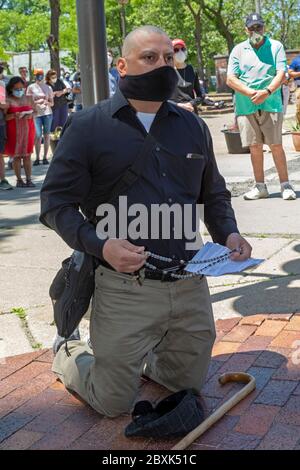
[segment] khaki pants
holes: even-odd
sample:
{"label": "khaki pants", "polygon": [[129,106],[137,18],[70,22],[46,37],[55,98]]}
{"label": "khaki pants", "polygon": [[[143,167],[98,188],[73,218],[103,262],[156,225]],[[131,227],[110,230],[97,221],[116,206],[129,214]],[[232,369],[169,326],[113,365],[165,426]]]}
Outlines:
{"label": "khaki pants", "polygon": [[204,382],[210,361],[212,348],[215,338],[215,329],[208,287],[206,279],[197,278],[169,283],[145,279],[143,286],[137,285],[130,276],[117,273],[101,266],[97,269],[95,279],[96,285],[91,318],[90,330],[93,352],[85,343],[78,341],[71,341],[67,344],[72,357],[67,356],[64,346],[60,348],[54,360],[53,370],[60,378],[67,388],[76,392],[99,413],[111,417],[130,412],[139,392],[140,378],[142,373],[172,391],[191,388],[199,392]]}
{"label": "khaki pants", "polygon": [[299,124],[300,124],[300,88],[299,86],[296,90],[296,119]]}

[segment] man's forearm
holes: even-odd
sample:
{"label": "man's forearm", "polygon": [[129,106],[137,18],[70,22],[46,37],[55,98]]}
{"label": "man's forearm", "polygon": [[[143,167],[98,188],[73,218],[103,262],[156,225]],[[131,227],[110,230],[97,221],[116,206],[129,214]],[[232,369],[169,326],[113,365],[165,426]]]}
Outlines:
{"label": "man's forearm", "polygon": [[246,96],[251,97],[254,91],[255,90],[253,90],[241,82],[236,76],[232,75],[231,75],[227,77],[227,85],[234,90]]}
{"label": "man's forearm", "polygon": [[289,76],[294,79],[296,78],[300,78],[300,71],[298,72],[294,71],[290,69],[289,70]]}
{"label": "man's forearm", "polygon": [[88,253],[98,258],[103,260],[102,253],[104,244],[106,240],[102,240],[98,238],[95,227],[92,224],[85,220],[76,207],[72,206],[62,206],[41,215],[40,220],[43,224],[55,231],[72,249]]}
{"label": "man's forearm", "polygon": [[214,242],[224,245],[226,244],[226,241],[229,235],[233,233],[239,233],[234,213],[228,195],[228,199],[224,198],[216,199],[215,203],[209,204],[205,204],[204,211],[204,221],[207,228]]}
{"label": "man's forearm", "polygon": [[268,86],[267,88],[273,93],[275,91],[280,87],[281,87],[283,79],[284,79],[285,75],[285,71],[279,71],[272,81]]}

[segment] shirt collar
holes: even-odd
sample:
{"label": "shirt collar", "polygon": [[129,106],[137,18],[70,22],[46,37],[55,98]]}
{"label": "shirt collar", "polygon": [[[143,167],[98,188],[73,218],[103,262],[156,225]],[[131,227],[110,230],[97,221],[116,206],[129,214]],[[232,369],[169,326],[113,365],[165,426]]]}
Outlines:
{"label": "shirt collar", "polygon": [[[123,108],[128,107],[128,108],[133,109],[128,101],[124,96],[119,88],[120,87],[117,87],[116,91],[112,98],[111,99],[111,115],[114,116],[119,111]],[[172,104],[167,101],[162,104],[162,105],[157,114],[159,118],[162,118],[172,113],[177,115],[180,116],[180,112],[176,109],[176,105]]]}
{"label": "shirt collar", "polygon": [[260,49],[255,49],[252,45],[250,41],[250,40],[249,36],[248,39],[246,41],[248,47],[252,49],[259,50],[266,46],[269,42],[269,37],[266,35],[264,35],[264,40],[263,44],[258,48]]}
{"label": "shirt collar", "polygon": [[111,99],[111,115],[113,116],[121,109],[125,107],[130,107],[130,104],[124,96],[120,90],[118,86],[116,90],[116,91],[112,98]]}

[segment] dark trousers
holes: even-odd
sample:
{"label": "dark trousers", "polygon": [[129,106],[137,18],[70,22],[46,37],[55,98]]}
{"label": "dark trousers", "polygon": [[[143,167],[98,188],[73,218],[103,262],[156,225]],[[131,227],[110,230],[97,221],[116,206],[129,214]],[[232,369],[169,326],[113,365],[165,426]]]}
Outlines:
{"label": "dark trousers", "polygon": [[51,132],[54,132],[57,127],[63,127],[67,120],[68,116],[68,104],[66,104],[62,106],[53,110],[53,119],[51,127]]}

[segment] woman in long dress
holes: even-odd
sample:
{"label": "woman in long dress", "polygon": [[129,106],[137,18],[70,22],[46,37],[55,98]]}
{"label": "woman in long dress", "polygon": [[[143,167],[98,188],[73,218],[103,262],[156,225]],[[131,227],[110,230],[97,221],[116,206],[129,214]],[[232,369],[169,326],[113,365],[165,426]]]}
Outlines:
{"label": "woman in long dress", "polygon": [[[31,170],[32,166],[31,159],[31,155],[33,151],[35,136],[35,129],[33,117],[34,111],[34,102],[31,96],[25,96],[25,84],[20,77],[12,77],[6,87],[7,95],[7,102],[9,106],[6,113],[6,123],[7,139],[4,152],[7,155],[13,157],[13,167],[17,180],[16,187],[20,188],[29,187],[36,187],[31,179]],[[22,159],[26,178],[26,183],[21,176],[21,167]]]}

